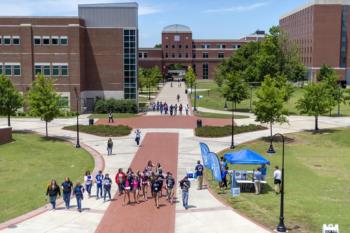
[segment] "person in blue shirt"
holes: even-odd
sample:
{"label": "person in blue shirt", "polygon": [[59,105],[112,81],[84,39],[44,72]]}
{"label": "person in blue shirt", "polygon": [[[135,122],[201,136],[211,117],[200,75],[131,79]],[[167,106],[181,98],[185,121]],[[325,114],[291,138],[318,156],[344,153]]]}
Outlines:
{"label": "person in blue shirt", "polygon": [[202,189],[203,179],[203,173],[204,167],[200,162],[198,159],[197,164],[195,168],[196,175],[198,183],[198,189],[200,190]]}
{"label": "person in blue shirt", "polygon": [[266,178],[267,173],[267,169],[265,164],[262,164],[260,168],[261,176],[262,176],[262,180],[265,180]]}
{"label": "person in blue shirt", "polygon": [[106,201],[106,196],[108,195],[110,201],[111,199],[111,189],[112,181],[109,177],[109,174],[105,174],[105,176],[103,180],[104,196],[104,201]]}
{"label": "person in blue shirt", "polygon": [[261,190],[261,186],[262,174],[260,170],[260,168],[256,168],[258,169],[255,171],[253,171],[254,184],[255,190],[255,194],[258,195],[260,194]]}
{"label": "person in blue shirt", "polygon": [[66,177],[64,182],[63,182],[61,186],[62,186],[63,195],[63,199],[65,203],[66,209],[69,209],[70,207],[70,199],[72,192],[73,184],[70,180],[69,177]]}
{"label": "person in blue shirt", "polygon": [[96,199],[102,198],[103,192],[102,190],[104,175],[103,176],[101,169],[96,176],[95,178],[96,182]]}
{"label": "person in blue shirt", "polygon": [[221,176],[222,180],[221,187],[227,189],[228,185],[227,187],[227,179],[226,177],[228,173],[228,167],[226,166],[221,172]]}
{"label": "person in blue shirt", "polygon": [[83,185],[82,186],[80,182],[77,182],[76,185],[73,190],[73,193],[76,198],[77,202],[77,208],[80,213],[82,211],[82,207],[81,203],[82,204],[84,188]]}
{"label": "person in blue shirt", "polygon": [[227,168],[227,163],[225,158],[223,157],[221,157],[220,162],[222,172],[224,169],[225,171],[226,166]]}

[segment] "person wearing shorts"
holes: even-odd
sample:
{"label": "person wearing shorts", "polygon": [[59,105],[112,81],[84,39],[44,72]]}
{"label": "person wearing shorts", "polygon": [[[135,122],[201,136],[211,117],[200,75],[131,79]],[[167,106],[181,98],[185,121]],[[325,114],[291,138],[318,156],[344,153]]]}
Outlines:
{"label": "person wearing shorts", "polygon": [[174,190],[175,180],[170,172],[168,172],[166,178],[166,184],[167,196],[167,200],[172,204],[173,204]]}
{"label": "person wearing shorts", "polygon": [[145,202],[148,199],[147,194],[149,183],[149,178],[145,173],[145,172],[141,173],[140,174],[140,179],[142,192],[144,199]]}
{"label": "person wearing shorts", "polygon": [[134,172],[132,175],[132,183],[131,181],[132,187],[131,192],[133,193],[134,201],[135,202],[138,204],[139,203],[138,199],[139,191],[139,182],[138,178]]}
{"label": "person wearing shorts", "polygon": [[151,185],[152,194],[154,198],[156,207],[159,208],[159,192],[161,191],[161,187],[160,183],[161,177],[156,177],[158,178],[153,179]]}
{"label": "person wearing shorts", "polygon": [[130,198],[131,184],[130,184],[128,179],[125,179],[125,181],[123,183],[124,196],[123,203],[124,207],[126,203],[125,202],[127,196],[128,199],[128,205],[130,202]]}

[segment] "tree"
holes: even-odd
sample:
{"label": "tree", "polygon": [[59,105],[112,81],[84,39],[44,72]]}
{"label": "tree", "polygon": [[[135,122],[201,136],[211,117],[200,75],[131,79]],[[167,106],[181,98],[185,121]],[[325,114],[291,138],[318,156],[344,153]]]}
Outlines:
{"label": "tree", "polygon": [[330,93],[325,83],[324,82],[321,82],[317,83],[313,83],[309,84],[305,89],[305,92],[303,97],[297,101],[297,105],[296,106],[299,111],[303,114],[307,114],[315,117],[315,131],[319,130],[318,125],[318,117],[323,114],[327,113],[329,109],[329,105]]}
{"label": "tree", "polygon": [[255,107],[254,112],[256,116],[256,121],[263,123],[270,123],[270,135],[272,139],[272,124],[276,122],[281,123],[288,122],[286,117],[288,113],[284,106],[284,100],[285,96],[284,91],[278,88],[276,80],[272,79],[270,76],[266,76],[260,88],[256,91],[257,100],[253,102]]}
{"label": "tree", "polygon": [[138,70],[138,86],[139,90],[143,90],[142,89],[144,86],[145,82],[144,78],[145,80],[145,71],[144,69],[140,67]]}
{"label": "tree", "polygon": [[48,137],[48,122],[52,121],[56,117],[60,114],[59,103],[60,97],[54,89],[52,80],[44,77],[42,74],[39,74],[33,83],[29,91],[28,95],[28,99],[30,111],[34,116],[40,116],[41,120],[45,121],[46,131],[46,137]]}
{"label": "tree", "polygon": [[249,98],[248,86],[246,82],[244,80],[242,76],[239,72],[233,72],[226,74],[226,78],[224,81],[222,88],[222,93],[226,100],[228,101],[232,101],[232,103],[233,103],[235,107],[237,103],[239,103],[245,99]]}
{"label": "tree", "polygon": [[185,74],[185,81],[188,86],[190,86],[191,90],[191,94],[192,93],[192,89],[194,84],[196,80],[196,75],[192,67],[190,66],[189,66]]}
{"label": "tree", "polygon": [[155,43],[154,48],[161,48],[162,46],[161,42],[160,44],[156,44]]}
{"label": "tree", "polygon": [[337,75],[335,70],[330,66],[326,64],[324,64],[320,69],[320,70],[317,74],[316,79],[317,77],[317,81],[323,81],[326,77],[335,76]]}
{"label": "tree", "polygon": [[2,115],[6,115],[8,119],[8,126],[11,126],[11,122],[10,118],[12,114],[13,116],[19,108],[23,107],[23,97],[14,87],[10,79],[5,77],[3,74],[1,77],[0,75],[0,114]]}

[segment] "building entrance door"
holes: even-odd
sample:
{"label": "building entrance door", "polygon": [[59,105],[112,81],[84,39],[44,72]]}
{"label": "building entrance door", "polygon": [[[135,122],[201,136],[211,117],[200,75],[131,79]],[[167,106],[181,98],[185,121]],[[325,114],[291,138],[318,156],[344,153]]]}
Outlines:
{"label": "building entrance door", "polygon": [[95,99],[93,98],[87,98],[86,105],[86,112],[89,113],[93,112],[94,111]]}

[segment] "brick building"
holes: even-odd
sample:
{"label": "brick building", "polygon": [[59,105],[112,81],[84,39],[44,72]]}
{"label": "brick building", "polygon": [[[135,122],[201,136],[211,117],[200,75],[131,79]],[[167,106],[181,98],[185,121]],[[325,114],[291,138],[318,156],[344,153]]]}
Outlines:
{"label": "brick building", "polygon": [[170,71],[171,73],[174,66],[182,66],[183,72],[188,66],[192,66],[197,75],[197,79],[213,79],[214,77],[215,68],[221,63],[224,58],[227,58],[234,54],[234,52],[244,44],[250,41],[260,40],[260,39],[264,38],[264,31],[257,31],[256,33],[241,39],[235,40],[223,40],[217,39],[213,40],[209,39],[193,39],[191,29],[184,25],[174,24],[164,28],[162,32],[162,42],[160,48],[139,48],[138,54],[139,66],[145,68],[149,68],[157,66],[162,70],[163,75],[167,75]]}
{"label": "brick building", "polygon": [[137,63],[138,29],[138,5],[134,3],[113,3],[109,4],[87,4],[79,5],[79,14],[75,17],[0,17],[0,73],[8,76],[22,93],[26,93],[38,73],[42,73],[48,78],[55,79],[55,88],[61,95],[61,103],[62,107],[73,110],[77,110],[76,101],[76,95],[80,100],[80,111],[91,111],[97,98],[116,98],[137,99]]}
{"label": "brick building", "polygon": [[280,26],[288,35],[290,40],[296,43],[298,46],[302,62],[308,67],[309,71],[308,75],[310,79],[314,80],[318,71],[323,64],[327,64],[335,68],[341,79],[346,80],[349,85],[350,82],[349,55],[349,33],[348,26],[350,22],[349,11],[350,0],[313,0],[307,4],[285,15],[280,18]]}

